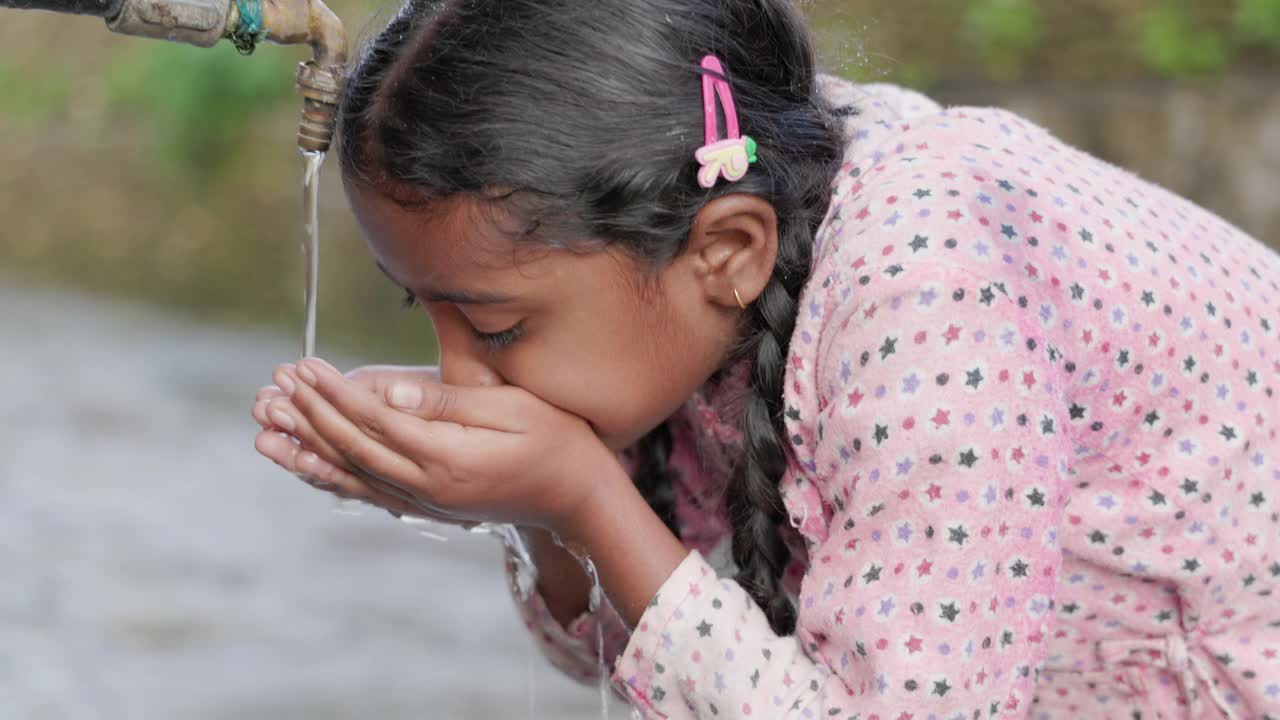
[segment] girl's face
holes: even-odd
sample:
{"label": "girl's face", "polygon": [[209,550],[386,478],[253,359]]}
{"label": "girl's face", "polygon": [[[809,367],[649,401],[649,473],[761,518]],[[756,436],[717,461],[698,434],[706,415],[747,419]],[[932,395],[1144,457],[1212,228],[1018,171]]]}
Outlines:
{"label": "girl's face", "polygon": [[[501,231],[507,218],[493,206],[472,198],[456,197],[434,203],[425,210],[405,208],[368,189],[347,182],[346,189],[354,213],[378,265],[391,280],[417,298],[430,317],[439,340],[441,378],[448,384],[475,386],[513,384],[590,423],[605,445],[616,451],[629,446],[668,417],[721,365],[736,338],[740,312],[731,295],[727,307],[718,285],[711,289],[708,268],[727,256],[716,252],[717,241],[694,245],[654,276],[645,273],[627,254],[612,250],[582,254],[511,239]],[[744,302],[755,296],[748,284],[743,290]]]}

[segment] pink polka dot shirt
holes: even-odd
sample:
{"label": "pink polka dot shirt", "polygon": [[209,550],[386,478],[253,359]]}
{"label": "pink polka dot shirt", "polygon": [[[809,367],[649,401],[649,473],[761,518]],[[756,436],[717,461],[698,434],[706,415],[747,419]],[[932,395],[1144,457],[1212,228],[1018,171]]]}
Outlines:
{"label": "pink polka dot shirt", "polygon": [[793,562],[784,580],[799,608],[796,634],[780,638],[733,576],[723,496],[741,440],[736,412],[746,376],[737,366],[702,388],[672,420],[679,526],[689,553],[660,590],[635,628],[625,627],[610,607],[562,628],[536,593],[516,600],[522,616],[552,663],[583,681],[596,676],[596,626],[604,632],[605,658],[615,688],[645,719],[746,718],[894,720],[1214,718],[1280,720],[1280,446],[1275,430],[1280,417],[1280,256],[1228,222],[1176,195],[1065,144],[1044,129],[1001,108],[943,107],[916,92],[888,84],[857,85],[823,76],[823,87],[842,108],[851,141],[827,217],[815,241],[813,274],[804,291],[789,354],[784,398],[792,461],[781,483]]}

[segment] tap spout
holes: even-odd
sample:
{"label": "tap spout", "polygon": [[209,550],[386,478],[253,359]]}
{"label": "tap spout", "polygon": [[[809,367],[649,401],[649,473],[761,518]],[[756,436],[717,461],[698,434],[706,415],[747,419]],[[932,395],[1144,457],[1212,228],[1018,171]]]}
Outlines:
{"label": "tap spout", "polygon": [[[347,41],[345,29],[340,19],[320,0],[262,0],[261,25],[267,41],[283,45],[306,44],[312,48],[313,58],[298,65],[296,76],[296,88],[303,97],[303,106],[298,135],[298,145],[304,151],[325,152],[331,145],[339,102],[345,79],[347,56]],[[233,3],[231,11],[235,21],[231,28],[239,25],[239,3]]]}
{"label": "tap spout", "polygon": [[345,29],[340,19],[320,0],[262,0],[262,19],[268,41],[284,45],[307,44],[313,49],[313,62],[320,67],[345,66],[347,59],[347,41]]}

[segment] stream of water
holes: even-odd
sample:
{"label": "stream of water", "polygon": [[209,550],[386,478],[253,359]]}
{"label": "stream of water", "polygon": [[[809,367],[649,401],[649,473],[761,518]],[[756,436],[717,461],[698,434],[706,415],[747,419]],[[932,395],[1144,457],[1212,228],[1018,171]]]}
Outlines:
{"label": "stream of water", "polygon": [[316,348],[316,335],[319,263],[319,229],[318,216],[320,172],[325,158],[325,152],[302,151],[305,166],[303,180],[304,229],[303,251],[305,266],[304,306],[305,310],[303,357],[314,356]]}
{"label": "stream of water", "polygon": [[[305,264],[303,357],[314,356],[316,348],[319,254],[319,227],[318,216],[320,173],[325,157],[323,152],[303,151],[304,164],[303,189],[304,227],[303,252]],[[521,571],[516,579],[518,593],[525,598],[534,586],[533,564],[522,538],[513,525],[485,523],[471,528],[473,534],[489,535],[498,539],[501,545],[518,557]],[[603,660],[603,629],[597,628],[596,639],[598,660],[600,709],[602,720],[608,720],[611,697],[607,669]],[[594,565],[590,560],[584,560],[584,567],[592,581],[589,609],[592,613],[600,610],[603,593]],[[447,541],[448,537],[430,529],[431,523],[407,516],[401,518],[404,523],[413,526],[421,536],[438,541]],[[342,515],[360,516],[364,506],[358,502],[339,500],[335,509]],[[535,682],[530,674],[529,687],[529,717],[536,717]]]}

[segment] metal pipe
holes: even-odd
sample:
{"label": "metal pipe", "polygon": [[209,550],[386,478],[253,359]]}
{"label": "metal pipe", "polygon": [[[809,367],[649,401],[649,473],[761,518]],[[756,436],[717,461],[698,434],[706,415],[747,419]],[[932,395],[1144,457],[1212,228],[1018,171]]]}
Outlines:
{"label": "metal pipe", "polygon": [[6,8],[40,10],[60,13],[86,15],[101,17],[112,17],[118,13],[125,0],[0,0],[0,8]]}
{"label": "metal pipe", "polygon": [[[330,147],[336,121],[337,107],[343,87],[347,57],[345,29],[337,16],[320,0],[261,0],[260,25],[241,27],[240,9],[234,0],[0,0],[0,8],[31,9],[103,17],[113,32],[180,42],[209,48],[225,37],[246,35],[282,45],[307,44],[312,48],[313,58],[299,65],[296,76],[296,87],[304,99],[297,143],[302,150],[324,152]],[[253,38],[246,44],[251,50]]]}
{"label": "metal pipe", "polygon": [[111,31],[122,34],[180,42],[203,47],[212,47],[236,26],[231,17],[233,10],[232,0],[123,0],[119,14],[108,18],[107,25]]}

